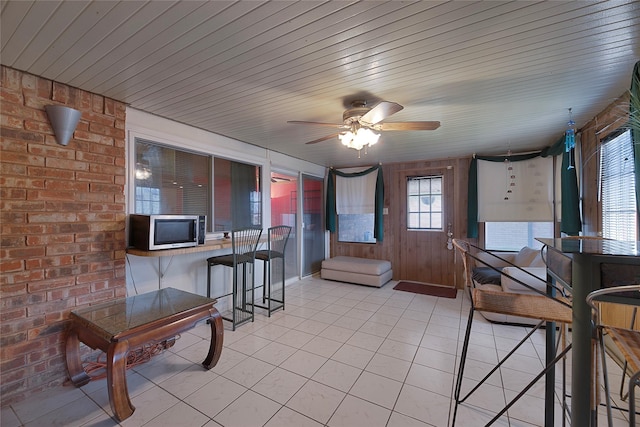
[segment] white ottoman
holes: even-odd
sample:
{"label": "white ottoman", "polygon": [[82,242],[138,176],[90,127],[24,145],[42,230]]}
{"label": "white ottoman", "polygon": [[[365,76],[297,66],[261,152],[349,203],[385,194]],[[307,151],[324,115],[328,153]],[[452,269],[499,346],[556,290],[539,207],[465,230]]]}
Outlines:
{"label": "white ottoman", "polygon": [[392,277],[391,263],[386,260],[381,260],[344,256],[337,256],[333,258],[322,261],[321,278],[325,279],[352,283],[376,287],[380,287],[390,281]]}

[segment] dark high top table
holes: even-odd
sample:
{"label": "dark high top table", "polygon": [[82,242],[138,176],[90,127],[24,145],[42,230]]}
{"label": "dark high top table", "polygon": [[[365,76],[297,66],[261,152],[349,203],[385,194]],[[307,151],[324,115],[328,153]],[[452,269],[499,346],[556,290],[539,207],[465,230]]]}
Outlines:
{"label": "dark high top table", "polygon": [[129,398],[126,381],[126,368],[127,352],[150,343],[161,343],[193,327],[199,322],[206,319],[211,324],[211,340],[209,350],[203,365],[206,369],[211,369],[218,361],[223,347],[223,331],[222,318],[214,306],[217,300],[170,288],[165,288],[157,291],[116,300],[70,312],[72,324],[66,342],[66,362],[73,385],[79,387],[88,383],[91,379],[83,369],[79,349],[80,341],[94,349],[98,348],[107,354],[107,383],[110,404],[116,418],[121,421],[132,415],[135,409]]}
{"label": "dark high top table", "polygon": [[[628,242],[582,238],[566,238],[562,239],[536,239],[547,246],[547,275],[568,290],[573,296],[571,397],[572,426],[597,426],[597,407],[598,401],[594,385],[596,380],[592,371],[592,334],[591,311],[585,300],[589,293],[602,287],[614,286],[617,280],[629,280],[629,276],[640,277],[640,242]],[[547,376],[546,417],[545,426],[553,426],[553,375],[550,380]],[[551,328],[547,328],[547,347],[554,347],[553,339],[550,340]],[[547,350],[547,362],[551,353]]]}

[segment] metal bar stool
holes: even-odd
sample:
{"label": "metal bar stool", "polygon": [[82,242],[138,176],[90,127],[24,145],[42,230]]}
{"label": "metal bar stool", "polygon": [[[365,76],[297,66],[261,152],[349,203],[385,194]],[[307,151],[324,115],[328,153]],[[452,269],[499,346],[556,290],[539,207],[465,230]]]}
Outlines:
{"label": "metal bar stool", "polygon": [[[517,395],[488,422],[486,426],[492,425],[518,401],[530,388],[559,362],[563,360],[567,353],[571,348],[571,344],[565,341],[566,325],[572,324],[572,313],[570,301],[566,298],[535,294],[510,293],[501,291],[486,290],[475,287],[472,276],[471,259],[484,264],[482,260],[470,253],[471,247],[483,250],[463,240],[453,239],[453,244],[461,254],[464,268],[465,286],[469,288],[471,301],[461,356],[454,393],[455,403],[451,426],[455,426],[456,417],[459,405],[479,389],[484,382],[505,363],[530,336],[547,322],[556,322],[561,324],[562,351],[556,344],[556,355]],[[475,311],[482,311],[501,314],[506,314],[540,320],[538,324],[505,356],[469,391],[462,397],[462,384],[472,325]],[[536,290],[516,278],[506,275],[524,287]],[[563,392],[563,408],[567,407],[565,401],[566,396]],[[563,413],[563,426],[566,419]],[[507,273],[499,272],[504,275]]]}
{"label": "metal bar stool", "polygon": [[[254,320],[254,308],[253,304],[255,281],[255,275],[252,270],[250,288],[247,283],[247,266],[254,266],[257,246],[263,229],[257,228],[247,228],[241,229],[233,230],[231,234],[232,242],[232,254],[211,257],[207,259],[207,296],[211,298],[211,268],[216,265],[221,265],[233,268],[233,277],[232,292],[216,297],[218,299],[223,297],[232,296],[231,318],[222,316],[223,319],[232,322],[232,330],[243,323]],[[242,266],[242,280],[241,287],[238,286],[238,268]]]}
{"label": "metal bar stool", "polygon": [[608,336],[610,345],[615,346],[621,354],[624,360],[622,384],[625,378],[624,373],[629,369],[631,373],[628,384],[628,404],[629,426],[636,427],[635,387],[640,386],[640,331],[634,329],[635,313],[632,315],[633,319],[629,329],[609,324],[602,319],[600,303],[609,303],[627,305],[636,307],[640,305],[640,285],[636,284],[615,286],[593,291],[587,297],[587,303],[592,307],[592,321],[600,354],[596,351],[593,360],[592,372],[597,372],[598,358],[599,356],[603,377],[608,426],[613,426],[612,409],[607,365],[605,357],[606,352],[605,336]]}
{"label": "metal bar stool", "polygon": [[[285,226],[281,225],[272,227],[268,229],[268,249],[264,250],[260,250],[256,252],[256,259],[263,260],[263,292],[262,301],[263,305],[253,304],[257,307],[266,309],[269,318],[272,312],[282,308],[284,311],[285,299],[285,251],[291,230],[291,226]],[[272,265],[272,261],[281,259],[282,265],[281,273],[282,275],[282,284],[281,288],[274,289],[272,279],[273,274]]]}

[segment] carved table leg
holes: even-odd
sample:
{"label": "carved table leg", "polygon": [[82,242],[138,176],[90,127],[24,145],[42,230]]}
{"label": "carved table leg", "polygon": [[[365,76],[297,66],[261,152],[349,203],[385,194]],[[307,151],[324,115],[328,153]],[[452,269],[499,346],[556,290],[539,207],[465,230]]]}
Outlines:
{"label": "carved table leg", "polygon": [[132,415],[135,409],[129,398],[126,380],[126,356],[129,346],[127,341],[110,343],[107,353],[107,380],[109,399],[111,407],[117,420],[122,421]]}
{"label": "carved table leg", "polygon": [[211,339],[209,351],[203,365],[207,369],[211,369],[216,365],[220,357],[222,351],[224,330],[222,317],[215,307],[210,309],[211,316],[208,322],[211,326]]}
{"label": "carved table leg", "polygon": [[80,387],[88,383],[91,379],[89,375],[87,375],[83,368],[80,356],[80,342],[77,331],[73,326],[67,337],[65,345],[66,349],[65,353],[67,367],[71,381],[76,387]]}

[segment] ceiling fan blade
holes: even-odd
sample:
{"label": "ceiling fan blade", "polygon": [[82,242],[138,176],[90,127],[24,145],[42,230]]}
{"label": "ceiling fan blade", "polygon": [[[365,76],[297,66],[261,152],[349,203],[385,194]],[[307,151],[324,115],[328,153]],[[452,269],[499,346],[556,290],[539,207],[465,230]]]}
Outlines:
{"label": "ceiling fan blade", "polygon": [[388,117],[403,109],[403,106],[394,102],[385,101],[381,101],[365,114],[361,117],[360,122],[366,124],[371,125],[376,124]]}
{"label": "ceiling fan blade", "polygon": [[345,128],[349,128],[343,124],[327,123],[320,122],[302,121],[287,121],[287,123],[293,124],[297,124],[312,125],[329,127],[340,128],[340,129]]}
{"label": "ceiling fan blade", "polygon": [[378,125],[382,131],[403,131],[434,130],[440,127],[440,121],[418,121],[416,122],[399,122],[383,123]]}
{"label": "ceiling fan blade", "polygon": [[338,133],[334,134],[333,134],[323,137],[307,142],[305,143],[308,144],[313,144],[327,140],[334,138],[338,138],[336,137],[340,134]]}

